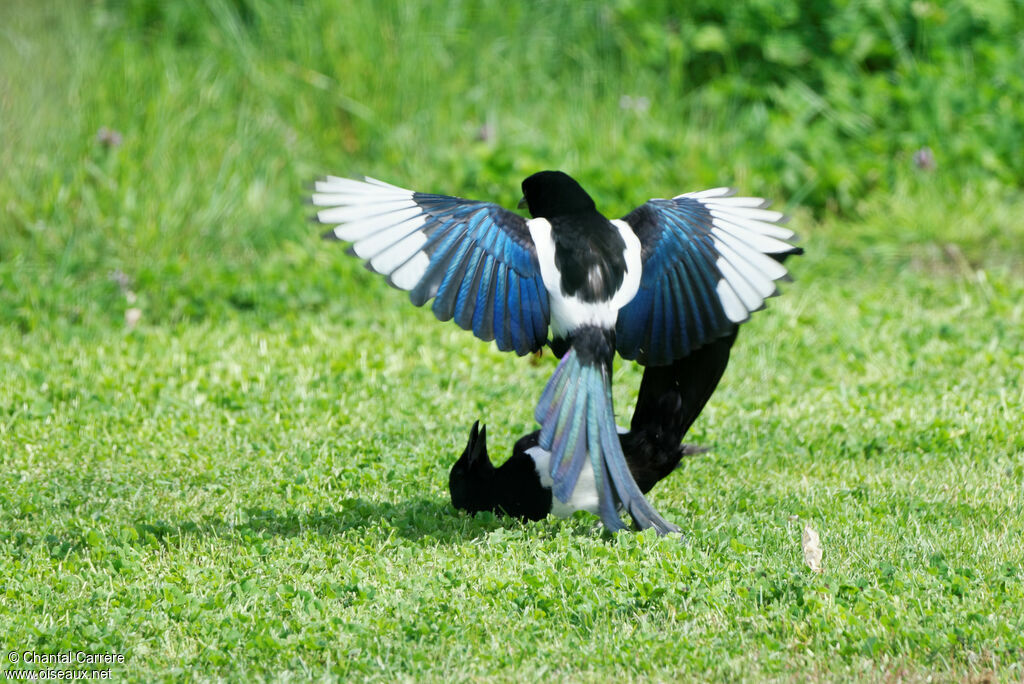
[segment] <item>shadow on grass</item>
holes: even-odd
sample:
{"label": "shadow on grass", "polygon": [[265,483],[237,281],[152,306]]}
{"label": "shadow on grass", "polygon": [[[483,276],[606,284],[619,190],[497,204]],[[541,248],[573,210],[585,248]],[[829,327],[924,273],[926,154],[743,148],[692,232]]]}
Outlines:
{"label": "shadow on grass", "polygon": [[248,509],[249,522],[234,528],[239,531],[251,530],[256,532],[285,536],[307,533],[329,536],[355,530],[386,527],[405,538],[416,540],[428,538],[450,543],[472,539],[513,522],[500,517],[490,516],[471,517],[457,511],[445,500],[424,498],[408,500],[396,503],[367,501],[361,498],[351,498],[341,501],[339,509],[304,513],[288,512],[282,514],[272,509]]}
{"label": "shadow on grass", "polygon": [[325,537],[345,534],[354,530],[389,529],[403,538],[444,543],[459,543],[478,538],[494,530],[519,523],[511,518],[482,514],[472,517],[457,511],[446,500],[422,498],[398,502],[373,502],[358,497],[341,500],[339,508],[302,512],[253,507],[243,510],[240,523],[234,524],[209,515],[201,521],[138,521],[134,527],[142,538],[151,535],[163,543],[174,543],[173,539],[191,535],[210,534],[225,538],[282,536],[287,537],[314,534]]}

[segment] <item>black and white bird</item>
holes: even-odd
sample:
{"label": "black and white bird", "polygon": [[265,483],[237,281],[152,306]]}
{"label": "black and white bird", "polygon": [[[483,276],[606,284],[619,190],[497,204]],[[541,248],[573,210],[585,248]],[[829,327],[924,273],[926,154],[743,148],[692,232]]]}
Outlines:
{"label": "black and white bird", "polygon": [[562,503],[570,500],[585,467],[594,478],[602,523],[613,532],[626,528],[616,511],[620,503],[640,529],[652,527],[662,534],[679,530],[651,507],[629,471],[616,431],[611,396],[611,371],[614,352],[645,365],[664,366],[727,334],[778,291],[775,282],[787,276],[787,270],[772,256],[799,252],[789,241],[795,234],[780,225],[784,214],[767,209],[761,198],[733,197],[730,188],[720,188],[649,201],[620,219],[608,219],[598,212],[592,199],[574,179],[559,171],[542,171],[523,180],[524,203],[532,217],[528,220],[495,204],[408,190],[373,179],[354,180],[329,176],[316,184],[312,202],[321,208],[317,220],[336,226],[324,236],[351,243],[351,251],[395,287],[409,291],[413,305],[422,306],[433,298],[432,311],[439,320],[452,320],[485,341],[494,340],[499,349],[523,355],[548,345],[561,359],[536,408],[540,448],[549,451],[553,495]]}
{"label": "black and white bird", "polygon": [[[705,448],[681,443],[684,437],[715,389],[726,367],[737,331],[735,327],[733,332],[698,349],[667,367],[649,366],[645,369],[629,431],[618,429],[622,450],[631,475],[642,493],[647,494],[656,484],[675,470],[684,456],[704,452]],[[477,422],[472,427],[465,450],[450,470],[449,489],[452,506],[473,513],[489,511],[529,520],[539,520],[550,514],[563,518],[581,510],[599,515],[599,497],[591,471],[584,470],[570,499],[564,502],[553,496],[550,469],[550,452],[539,446],[540,430],[517,439],[511,456],[499,467],[493,465],[487,452],[486,429]]]}

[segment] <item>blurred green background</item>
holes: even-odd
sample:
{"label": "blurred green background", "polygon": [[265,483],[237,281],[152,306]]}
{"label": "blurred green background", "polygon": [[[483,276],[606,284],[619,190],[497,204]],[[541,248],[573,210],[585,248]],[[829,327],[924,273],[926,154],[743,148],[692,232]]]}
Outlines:
{"label": "blurred green background", "polygon": [[[114,0],[89,3],[5,3],[0,10],[3,65],[0,88],[0,320],[23,328],[101,317],[115,309],[119,292],[106,275],[115,269],[132,277],[149,320],[182,320],[233,307],[282,310],[317,305],[340,287],[304,265],[318,249],[297,205],[309,180],[322,172],[375,175],[408,187],[514,203],[520,179],[540,168],[563,168],[580,179],[609,213],[624,212],[648,198],[722,183],[776,199],[787,209],[850,218],[891,211],[894,219],[872,242],[897,247],[934,241],[958,243],[974,262],[1014,247],[1017,221],[997,215],[1007,201],[1020,208],[1024,136],[1024,11],[1012,0],[940,2],[657,2],[453,3],[220,1],[171,3]],[[102,139],[103,128],[116,132],[116,141]]]}
{"label": "blurred green background", "polygon": [[[743,2],[467,2],[197,0],[7,1],[0,10],[0,646],[48,653],[67,649],[126,654],[118,675],[132,680],[181,679],[655,680],[1020,680],[1024,661],[1024,353],[1024,8],[1019,0]],[[807,254],[790,262],[796,281],[744,326],[723,382],[686,440],[714,447],[654,490],[655,506],[684,529],[688,543],[637,534],[603,538],[589,516],[524,525],[496,516],[464,517],[447,502],[446,477],[473,420],[485,419],[496,461],[532,423],[533,404],[554,366],[552,358],[516,359],[421,311],[320,235],[303,201],[315,176],[369,174],[401,186],[515,205],[522,177],[544,168],[561,168],[580,180],[607,215],[621,215],[648,198],[728,184],[790,212]],[[619,422],[627,422],[641,370],[624,362],[614,372]],[[814,574],[802,562],[799,533],[807,522],[821,533],[825,571]]]}

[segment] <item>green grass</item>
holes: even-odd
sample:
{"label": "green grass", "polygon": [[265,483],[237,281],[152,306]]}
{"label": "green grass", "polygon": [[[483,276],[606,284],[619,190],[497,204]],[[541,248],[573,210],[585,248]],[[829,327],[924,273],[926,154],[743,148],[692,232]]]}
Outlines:
{"label": "green grass", "polygon": [[[800,210],[784,167],[775,176],[757,165],[756,111],[725,122],[713,116],[719,92],[656,92],[658,65],[629,70],[630,51],[614,52],[620,23],[567,51],[557,41],[602,19],[596,3],[577,12],[552,4],[528,34],[533,14],[486,2],[441,11],[351,3],[166,5],[129,2],[82,6],[17,3],[0,5],[0,473],[0,657],[8,651],[122,653],[113,675],[126,678],[516,680],[546,676],[569,680],[783,679],[1020,680],[1024,675],[1024,259],[1023,198],[1000,170],[900,167],[872,192]],[[450,508],[445,480],[474,419],[486,420],[493,455],[503,458],[516,436],[533,429],[532,406],[554,362],[512,358],[415,308],[306,223],[302,184],[320,172],[371,173],[401,184],[515,203],[519,178],[540,167],[565,167],[613,214],[653,196],[724,182],[788,199],[808,254],[792,263],[796,281],[742,330],[726,377],[687,439],[714,447],[653,490],[656,507],[685,530],[686,542],[643,534],[604,535],[591,516],[529,524],[487,515],[470,518]],[[825,572],[815,575],[802,562],[799,533],[806,522],[821,533]],[[628,416],[640,370],[622,363],[615,372],[616,406]],[[651,96],[648,112],[619,109],[621,94]],[[95,140],[101,125],[120,131],[124,142],[109,149]],[[565,97],[538,107],[528,98],[553,89]],[[143,314],[134,329],[124,323],[129,307]],[[839,159],[830,174],[856,173]],[[498,137],[477,139],[488,120]]]}

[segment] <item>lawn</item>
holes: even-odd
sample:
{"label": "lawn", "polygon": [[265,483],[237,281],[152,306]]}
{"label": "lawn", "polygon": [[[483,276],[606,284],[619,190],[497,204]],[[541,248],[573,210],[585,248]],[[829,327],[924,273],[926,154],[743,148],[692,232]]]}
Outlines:
{"label": "lawn", "polygon": [[[775,100],[746,106],[747,53],[716,48],[734,16],[670,23],[627,2],[602,5],[465,3],[444,8],[402,3],[137,2],[5,3],[0,7],[0,664],[5,673],[24,671],[9,652],[118,654],[117,679],[562,680],[1023,680],[1024,671],[1024,210],[1016,119],[1022,85],[1001,60],[1006,35],[978,30],[979,53],[938,44],[966,10],[952,2],[944,24],[913,3],[918,30],[889,57],[872,47],[850,71],[878,90],[845,92],[822,66],[828,99],[786,106],[811,64],[782,24],[773,51],[792,80],[765,86]],[[684,530],[684,539],[603,532],[592,515],[533,523],[456,513],[448,501],[447,474],[476,419],[486,421],[492,455],[502,459],[517,436],[535,428],[531,413],[555,359],[514,358],[413,306],[309,224],[304,185],[318,173],[368,174],[405,186],[515,204],[521,177],[547,167],[563,168],[581,180],[608,214],[620,215],[646,199],[728,182],[788,210],[807,254],[791,261],[794,280],[742,329],[724,380],[686,440],[711,446],[652,491],[656,508]],[[620,362],[614,376],[620,423],[628,418],[642,369]],[[804,565],[800,537],[806,523],[819,532],[824,555],[821,574]],[[887,86],[900,77],[939,100],[905,110]],[[926,87],[933,77],[951,85],[941,98]],[[956,89],[989,67],[979,88]],[[864,100],[866,120],[842,108]],[[878,22],[892,39],[904,22]],[[913,154],[928,145],[935,167]]]}

